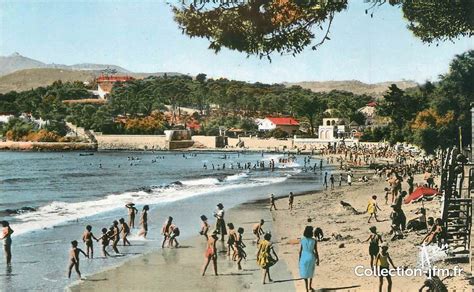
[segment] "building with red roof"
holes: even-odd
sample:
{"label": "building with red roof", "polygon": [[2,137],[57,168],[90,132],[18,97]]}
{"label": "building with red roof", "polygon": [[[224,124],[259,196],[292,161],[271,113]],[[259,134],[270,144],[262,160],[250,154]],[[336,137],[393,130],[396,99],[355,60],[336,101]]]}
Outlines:
{"label": "building with red roof", "polygon": [[270,131],[271,131],[278,128],[286,132],[290,135],[292,135],[296,133],[299,129],[299,122],[295,119],[291,117],[266,117],[265,119],[261,119],[257,120],[258,130],[263,132]]}
{"label": "building with red roof", "polygon": [[107,99],[107,95],[110,94],[114,84],[118,82],[124,82],[132,80],[134,80],[134,78],[130,76],[109,76],[101,75],[103,76],[99,76],[96,80],[98,86],[97,95],[102,99]]}

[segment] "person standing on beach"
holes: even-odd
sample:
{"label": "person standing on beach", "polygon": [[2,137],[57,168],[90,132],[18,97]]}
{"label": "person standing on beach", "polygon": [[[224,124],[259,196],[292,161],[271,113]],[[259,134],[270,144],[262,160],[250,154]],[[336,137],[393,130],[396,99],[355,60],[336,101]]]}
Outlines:
{"label": "person standing on beach", "polygon": [[299,269],[300,277],[304,279],[306,291],[308,292],[313,291],[312,284],[312,279],[314,275],[315,265],[319,265],[319,257],[317,247],[317,243],[313,236],[313,226],[306,226],[301,240],[299,252]]}
{"label": "person standing on beach", "polygon": [[83,234],[83,235],[82,239],[86,246],[86,254],[88,258],[93,258],[93,243],[92,239],[98,240],[93,234],[91,231],[92,230],[92,226],[91,225],[87,225],[86,227],[86,231]]}
{"label": "person standing on beach", "polygon": [[12,241],[11,236],[14,232],[11,228],[8,221],[2,221],[1,223],[3,228],[2,229],[2,237],[4,249],[6,260],[6,264],[9,265],[11,264],[12,255],[11,250]]}
{"label": "person standing on beach", "polygon": [[217,204],[217,210],[214,214],[214,216],[216,219],[216,228],[215,228],[217,231],[221,236],[221,241],[224,241],[224,238],[227,233],[226,226],[224,218],[225,213],[223,204],[222,203],[218,203],[220,204]]}
{"label": "person standing on beach", "polygon": [[340,172],[339,179],[339,187],[343,186],[342,185],[343,178],[343,174],[341,173]]}
{"label": "person standing on beach", "polygon": [[326,171],[325,173],[323,185],[325,188],[326,191],[328,188],[328,184],[327,177],[328,173]]}
{"label": "person standing on beach", "polygon": [[352,175],[353,174],[349,173],[347,175],[347,182],[349,186],[351,186],[352,180]]}
{"label": "person standing on beach", "polygon": [[388,287],[387,292],[391,292],[392,284],[390,273],[389,274],[390,265],[390,263],[395,270],[396,268],[388,252],[388,247],[387,243],[383,243],[381,246],[381,251],[378,255],[376,261],[378,263],[379,269],[379,292],[381,292],[383,287],[383,278],[386,277],[387,279]]}
{"label": "person standing on beach", "polygon": [[138,235],[138,236],[142,236],[145,238],[146,238],[148,230],[148,224],[147,222],[149,206],[147,205],[145,205],[142,210],[140,221],[140,226],[141,224],[142,228]]}
{"label": "person standing on beach", "polygon": [[257,254],[257,264],[262,268],[263,272],[263,285],[267,277],[270,282],[274,282],[271,278],[270,271],[270,267],[274,265],[278,260],[278,256],[274,250],[273,245],[270,241],[271,239],[271,234],[266,233],[263,240],[259,243]]}
{"label": "person standing on beach", "polygon": [[138,212],[138,209],[136,208],[134,203],[130,203],[124,206],[128,209],[129,221],[129,227],[131,228],[135,228],[134,221],[135,223],[135,217]]}
{"label": "person standing on beach", "polygon": [[376,200],[377,198],[378,197],[374,195],[371,200],[369,200],[367,208],[367,213],[370,214],[368,221],[369,224],[372,217],[374,217],[376,221],[376,222],[380,222],[377,217],[376,212],[377,214],[377,210],[381,210],[378,205]]}
{"label": "person standing on beach", "polygon": [[275,210],[277,210],[275,203],[276,200],[275,199],[274,194],[271,194],[270,197],[270,210],[271,212],[272,208]]}
{"label": "person standing on beach", "polygon": [[412,173],[410,173],[412,172],[408,173],[407,183],[409,186],[408,194],[409,194],[413,193],[414,189],[414,178]]}
{"label": "person standing on beach", "polygon": [[378,256],[379,252],[379,243],[383,243],[382,237],[377,233],[377,230],[375,226],[373,226],[369,228],[369,229],[371,233],[368,238],[368,239],[363,242],[369,242],[370,267],[372,268],[374,265],[374,259]]}
{"label": "person standing on beach", "polygon": [[205,254],[205,257],[206,261],[203,268],[202,276],[205,276],[205,273],[210,262],[212,261],[213,263],[214,273],[216,277],[218,275],[217,268],[217,252],[216,243],[218,239],[217,232],[217,230],[214,230],[212,234],[209,238],[207,242],[207,246]]}
{"label": "person standing on beach", "polygon": [[201,225],[201,231],[200,229],[199,234],[204,236],[206,239],[207,241],[208,237],[208,234],[210,226],[208,222],[207,223],[208,218],[204,215],[201,215],[200,218],[202,222]]}
{"label": "person standing on beach", "polygon": [[330,175],[331,190],[335,189],[334,188],[335,179],[333,174]]}
{"label": "person standing on beach", "polygon": [[289,209],[290,210],[294,209],[293,208],[294,197],[293,192],[290,192],[288,199]]}
{"label": "person standing on beach", "polygon": [[77,247],[79,243],[75,240],[70,243],[72,247],[69,254],[68,278],[70,279],[71,277],[72,268],[75,268],[75,270],[79,277],[80,280],[81,278],[81,274],[79,268],[79,253],[85,254],[83,255],[87,257],[88,257],[86,253],[84,251]]}
{"label": "person standing on beach", "polygon": [[234,246],[236,238],[236,232],[233,223],[228,223],[227,225],[229,232],[228,231],[227,250],[227,256],[230,256],[232,250],[232,257],[235,257],[235,251]]}
{"label": "person standing on beach", "polygon": [[262,227],[264,224],[264,219],[261,219],[259,223],[254,226],[253,231],[253,232],[256,237],[256,243],[258,244],[260,240],[260,236],[264,234],[266,234],[265,233]]}
{"label": "person standing on beach", "polygon": [[398,221],[400,225],[401,226],[399,226],[402,231],[404,231],[406,227],[406,216],[402,208],[403,202],[404,197],[408,194],[407,193],[406,191],[402,191],[395,199],[395,204],[394,202],[395,207],[394,208],[397,213]]}

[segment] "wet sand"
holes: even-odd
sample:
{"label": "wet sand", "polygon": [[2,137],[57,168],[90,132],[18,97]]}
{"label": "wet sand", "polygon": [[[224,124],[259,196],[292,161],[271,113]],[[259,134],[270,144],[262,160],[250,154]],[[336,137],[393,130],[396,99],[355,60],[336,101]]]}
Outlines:
{"label": "wet sand", "polygon": [[[198,235],[188,240],[180,241],[181,247],[177,248],[167,248],[146,254],[131,260],[120,266],[88,277],[84,281],[77,282],[68,288],[71,291],[88,291],[92,290],[111,291],[153,291],[281,291],[294,291],[295,287],[292,276],[285,263],[281,261],[271,268],[271,273],[274,283],[262,285],[262,276],[260,268],[256,263],[256,246],[253,242],[252,226],[262,218],[266,221],[264,228],[272,231],[274,243],[279,237],[272,228],[272,218],[266,203],[260,202],[251,202],[231,209],[226,212],[226,222],[232,222],[236,227],[243,227],[245,231],[243,239],[246,245],[247,261],[242,261],[243,270],[238,272],[236,263],[227,257],[225,252],[220,252],[218,256],[218,277],[214,276],[211,263],[207,270],[205,278],[201,276],[202,267],[204,263],[205,239]],[[219,241],[217,245],[219,251],[225,251],[225,245]],[[196,234],[199,229],[199,218],[196,220]],[[278,249],[279,245],[276,241],[275,248],[280,257]]]}

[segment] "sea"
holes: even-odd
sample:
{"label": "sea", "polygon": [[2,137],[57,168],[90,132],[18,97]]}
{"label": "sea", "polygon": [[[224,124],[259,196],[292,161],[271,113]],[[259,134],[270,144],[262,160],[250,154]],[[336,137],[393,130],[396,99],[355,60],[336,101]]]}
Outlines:
{"label": "sea", "polygon": [[[78,279],[74,271],[70,281],[67,277],[68,252],[71,240],[78,240],[83,248],[81,237],[86,225],[93,226],[92,232],[99,237],[102,227],[110,227],[113,221],[122,218],[128,219],[125,204],[133,202],[140,211],[145,204],[150,205],[149,218],[149,233],[147,239],[138,237],[138,219],[130,237],[131,247],[119,247],[121,255],[102,259],[99,244],[95,244],[94,259],[82,258],[80,268],[84,277],[121,264],[132,258],[160,248],[162,237],[159,232],[168,216],[172,216],[181,233],[180,238],[195,236],[200,228],[200,215],[206,215],[213,224],[213,214],[218,203],[222,203],[226,210],[245,202],[268,198],[272,192],[276,196],[287,196],[290,191],[298,194],[321,189],[324,172],[331,170],[325,166],[320,172],[318,159],[310,159],[308,166],[318,165],[316,173],[304,166],[305,157],[297,155],[292,163],[279,163],[280,158],[285,158],[285,154],[233,152],[121,152],[73,152],[0,152],[0,220],[8,220],[14,231],[12,249],[13,258],[10,266],[6,266],[2,248],[0,252],[0,291],[40,290],[45,291],[61,291],[73,281]],[[238,169],[238,164],[250,163],[251,169]],[[276,163],[273,171],[267,167],[272,159]],[[266,169],[252,166],[263,161]]]}

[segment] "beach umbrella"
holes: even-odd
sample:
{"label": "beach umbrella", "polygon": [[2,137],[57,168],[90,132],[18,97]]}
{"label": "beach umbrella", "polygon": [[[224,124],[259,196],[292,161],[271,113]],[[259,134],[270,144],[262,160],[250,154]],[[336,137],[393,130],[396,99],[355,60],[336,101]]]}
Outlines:
{"label": "beach umbrella", "polygon": [[404,203],[407,204],[413,201],[421,199],[428,196],[433,196],[437,194],[439,192],[435,189],[426,187],[421,186],[423,187],[419,187],[416,189],[408,196],[404,199]]}

